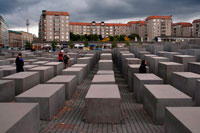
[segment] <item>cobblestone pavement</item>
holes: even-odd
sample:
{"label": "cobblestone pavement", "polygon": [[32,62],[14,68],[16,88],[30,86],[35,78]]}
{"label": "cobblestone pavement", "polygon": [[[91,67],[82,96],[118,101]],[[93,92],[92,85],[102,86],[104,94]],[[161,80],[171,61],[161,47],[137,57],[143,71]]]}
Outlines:
{"label": "cobblestone pavement", "polygon": [[85,80],[78,87],[72,98],[70,100],[66,101],[65,106],[51,121],[42,121],[41,124],[41,133],[81,133],[123,133],[160,133],[164,132],[163,127],[164,126],[158,126],[153,123],[151,119],[146,113],[143,108],[143,105],[141,104],[136,103],[133,94],[128,91],[128,87],[125,81],[122,77],[119,71],[115,68],[114,69],[116,81],[119,87],[122,99],[121,105],[122,115],[122,120],[120,124],[105,124],[89,123],[85,123],[84,120],[84,115],[85,111],[84,108],[85,104],[84,99],[90,86],[92,80],[98,69],[96,66],[93,70]]}

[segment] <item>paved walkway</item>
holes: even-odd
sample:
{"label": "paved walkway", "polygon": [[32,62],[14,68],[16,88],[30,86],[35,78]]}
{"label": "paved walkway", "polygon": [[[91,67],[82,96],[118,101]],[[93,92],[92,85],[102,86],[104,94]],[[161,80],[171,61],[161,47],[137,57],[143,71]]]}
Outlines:
{"label": "paved walkway", "polygon": [[84,99],[90,86],[92,80],[98,69],[97,66],[90,74],[84,82],[83,81],[81,85],[79,85],[75,93],[71,99],[67,101],[66,102],[65,106],[52,121],[46,122],[47,121],[42,121],[41,126],[41,132],[47,133],[51,132],[62,133],[113,133],[160,133],[164,132],[163,130],[163,126],[156,126],[144,111],[142,104],[138,104],[136,103],[132,93],[128,92],[127,84],[126,84],[119,71],[115,68],[114,67],[115,76],[117,83],[119,86],[120,91],[122,99],[122,103],[121,106],[122,110],[123,118],[122,122],[119,124],[107,124],[85,123],[84,120],[84,115],[85,111],[84,108],[85,104]]}

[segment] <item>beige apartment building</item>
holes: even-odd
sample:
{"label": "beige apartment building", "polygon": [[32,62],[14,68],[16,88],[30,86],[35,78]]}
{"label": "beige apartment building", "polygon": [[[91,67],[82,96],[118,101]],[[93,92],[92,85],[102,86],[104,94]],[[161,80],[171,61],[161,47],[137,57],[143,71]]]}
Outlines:
{"label": "beige apartment building", "polygon": [[34,38],[34,35],[30,33],[22,31],[21,30],[22,36],[22,42],[25,46],[26,42],[32,43]]}
{"label": "beige apartment building", "polygon": [[49,11],[43,10],[41,16],[40,15],[39,30],[39,39],[43,41],[51,41],[55,40],[60,41],[69,41],[70,39],[69,28],[69,24],[70,16],[68,12],[59,12]]}
{"label": "beige apartment building", "polygon": [[109,36],[120,35],[130,35],[130,29],[128,24],[109,23],[103,23],[105,22],[97,23],[93,21],[94,22],[88,23],[74,22],[70,22],[70,32],[71,32],[77,35],[77,34],[82,35],[86,35],[84,34],[88,35],[95,34],[100,35],[104,38]]}
{"label": "beige apartment building", "polygon": [[14,48],[18,47],[19,48],[23,48],[22,37],[22,33],[21,32],[9,30],[9,47]]}
{"label": "beige apartment building", "polygon": [[8,27],[5,21],[1,15],[0,17],[0,45],[4,45],[8,46],[9,44],[8,45],[9,38]]}
{"label": "beige apartment building", "polygon": [[200,37],[200,19],[197,19],[193,21],[192,24],[193,29],[193,33],[192,33],[194,37]]}
{"label": "beige apartment building", "polygon": [[142,39],[143,40],[147,39],[146,38],[146,35],[147,31],[146,22],[144,21],[131,21],[127,23],[130,25],[129,29],[130,27],[130,32],[131,34],[134,33],[139,35]]}
{"label": "beige apartment building", "polygon": [[192,24],[187,22],[180,22],[178,23],[173,23],[172,26],[172,36],[175,37],[191,37],[192,35]]}
{"label": "beige apartment building", "polygon": [[156,38],[154,37],[170,36],[171,36],[171,28],[172,20],[171,16],[151,16],[146,18],[147,30],[147,34],[148,36],[147,41],[152,41]]}

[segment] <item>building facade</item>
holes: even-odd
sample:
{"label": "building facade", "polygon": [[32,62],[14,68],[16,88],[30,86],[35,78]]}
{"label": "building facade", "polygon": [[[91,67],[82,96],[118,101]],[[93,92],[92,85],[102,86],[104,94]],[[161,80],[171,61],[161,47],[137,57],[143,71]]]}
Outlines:
{"label": "building facade", "polygon": [[70,40],[69,27],[70,16],[68,12],[59,12],[49,11],[43,10],[41,16],[40,15],[39,30],[39,39],[43,41],[54,41],[52,40],[61,41],[68,41]]}
{"label": "building facade", "polygon": [[200,37],[200,19],[197,19],[193,21],[192,25],[193,29],[193,33],[192,33],[194,37]]}
{"label": "building facade", "polygon": [[24,46],[26,43],[27,42],[32,43],[34,38],[34,35],[30,33],[22,31],[21,30],[22,36],[22,42]]}
{"label": "building facade", "polygon": [[148,37],[147,41],[152,41],[156,38],[154,37],[167,36],[171,36],[171,28],[172,20],[171,16],[151,16],[146,18],[147,30],[147,35],[148,35],[147,39]]}
{"label": "building facade", "polygon": [[131,26],[129,26],[130,30],[130,34],[138,34],[141,38],[142,40],[146,40],[147,34],[147,29],[146,22],[144,21],[131,21],[127,23]]}
{"label": "building facade", "polygon": [[18,47],[19,48],[23,48],[24,46],[22,42],[22,33],[21,32],[9,30],[9,47],[14,48]]}
{"label": "building facade", "polygon": [[101,35],[103,39],[104,38],[111,36],[120,35],[128,35],[126,36],[130,35],[130,29],[128,24],[122,24],[112,23],[108,23],[100,22],[102,23],[97,23],[94,21],[90,23],[73,22],[70,22],[70,32],[71,32],[76,35],[78,34],[79,35],[93,35],[91,34],[96,35],[94,34],[99,35]]}
{"label": "building facade", "polygon": [[172,36],[175,37],[192,37],[192,24],[187,22],[181,22],[177,23],[173,23],[172,26]]}
{"label": "building facade", "polygon": [[8,26],[2,16],[0,16],[0,44],[3,45],[8,46],[9,45],[8,41],[9,41]]}

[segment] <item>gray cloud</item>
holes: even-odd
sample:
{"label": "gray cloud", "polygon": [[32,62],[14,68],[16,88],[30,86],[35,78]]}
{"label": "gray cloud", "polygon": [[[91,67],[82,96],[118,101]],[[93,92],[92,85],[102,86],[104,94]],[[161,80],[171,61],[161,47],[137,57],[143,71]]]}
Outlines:
{"label": "gray cloud", "polygon": [[94,20],[97,21],[103,21],[116,19],[116,20],[120,19],[137,18],[144,18],[151,15],[173,15],[174,21],[184,21],[194,19],[199,17],[200,9],[200,0],[165,0],[167,1],[161,0],[58,0],[60,1],[54,0],[0,0],[0,14],[5,18],[8,23],[10,28],[25,27],[26,19],[29,19],[32,26],[38,25],[40,15],[42,10],[68,11],[71,17],[71,21],[84,21],[89,22]]}

